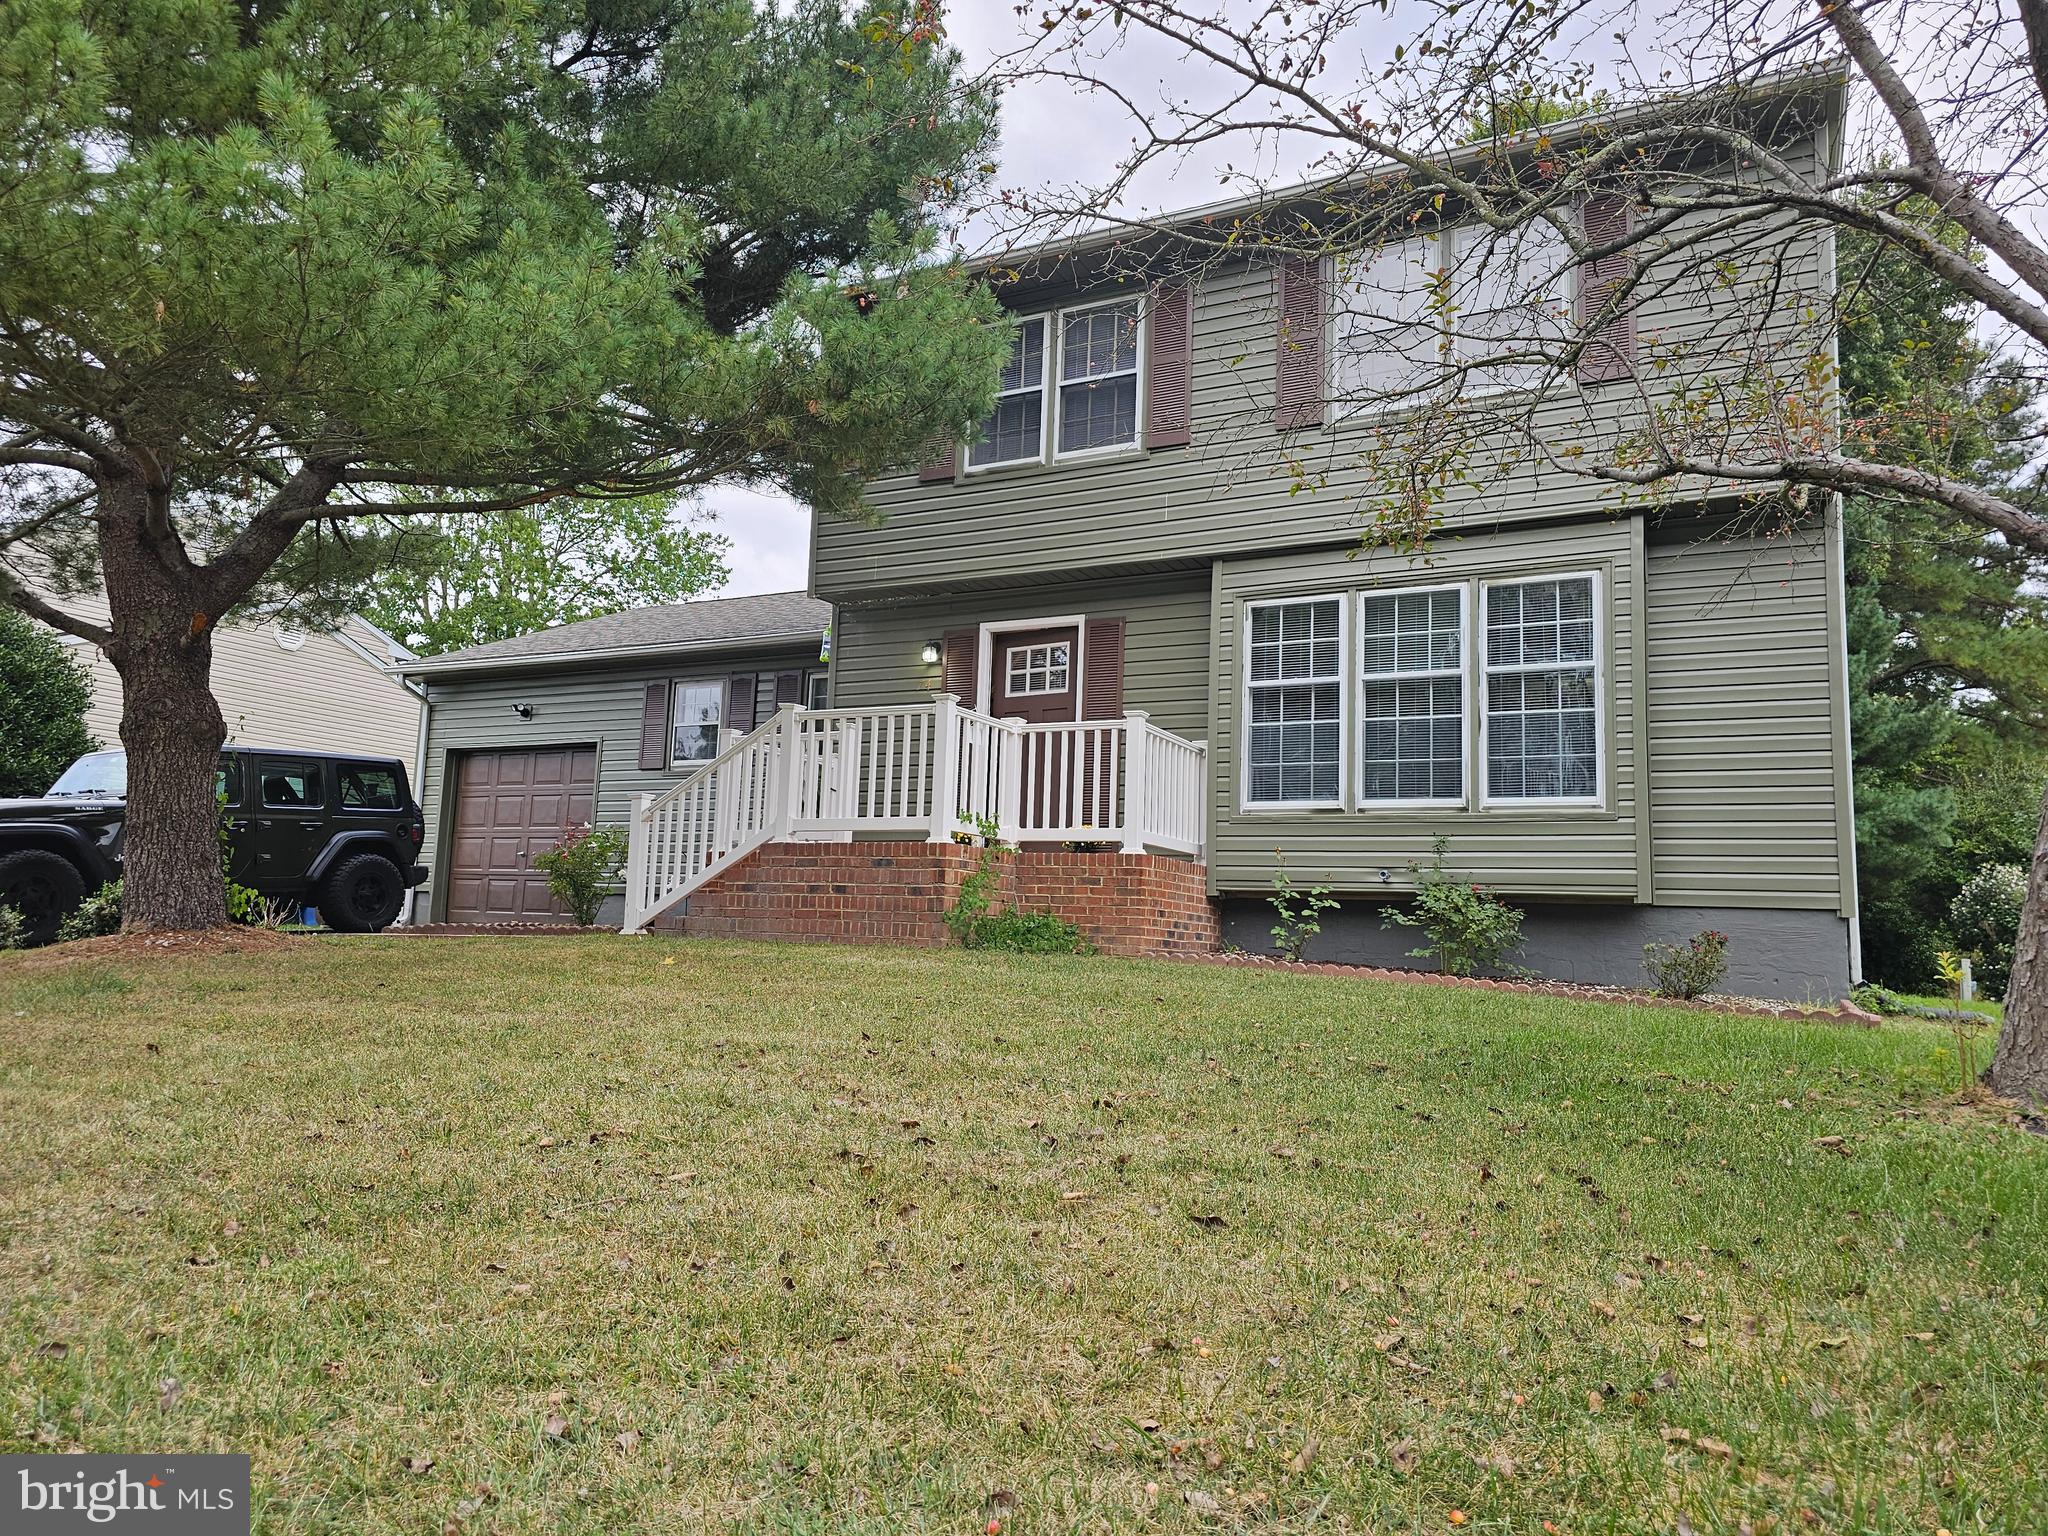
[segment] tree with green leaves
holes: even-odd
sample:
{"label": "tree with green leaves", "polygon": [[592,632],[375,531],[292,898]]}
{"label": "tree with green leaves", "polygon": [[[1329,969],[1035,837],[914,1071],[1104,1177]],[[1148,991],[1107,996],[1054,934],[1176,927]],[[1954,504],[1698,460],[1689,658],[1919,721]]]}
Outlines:
{"label": "tree with green leaves", "polygon": [[0,607],[0,797],[41,795],[72,760],[100,745],[84,726],[84,716],[91,703],[90,681],[85,671],[52,632],[10,609]]}
{"label": "tree with green leaves", "polygon": [[[225,616],[316,566],[336,578],[361,521],[510,512],[567,498],[618,503],[724,481],[778,486],[828,516],[858,510],[863,483],[939,432],[964,432],[990,402],[1008,340],[987,293],[931,254],[947,202],[973,180],[993,134],[993,100],[965,84],[933,3],[848,10],[837,0],[538,0],[538,4],[258,0],[0,0],[0,520],[0,599],[103,649],[125,683],[121,739],[131,755],[125,905],[131,928],[190,928],[223,920],[211,788],[224,722],[208,688],[212,633]],[[101,588],[112,617],[88,623],[62,597]]]}
{"label": "tree with green leaves", "polygon": [[[2048,735],[2048,562],[1932,502],[1858,495],[1844,506],[1859,886],[1866,969],[1888,985],[1930,986],[1951,902],[1975,867],[1957,844],[1977,842],[1984,806],[1973,785],[1986,773],[2032,779],[2016,787],[2032,804],[2048,779],[2041,748]],[[2028,443],[2039,430],[2037,382],[2012,360],[1995,355],[1973,325],[1971,308],[1957,289],[1891,244],[1851,231],[1839,246],[1841,376],[1847,419],[1873,458],[1971,478],[1991,490],[2010,490],[2027,473]],[[1981,251],[1922,199],[1899,209],[1964,258],[1979,263]],[[2000,838],[2003,862],[2023,858],[2028,827],[2017,850]]]}
{"label": "tree with green leaves", "polygon": [[565,500],[481,517],[451,514],[410,519],[400,526],[392,548],[356,596],[356,610],[420,655],[431,655],[647,605],[678,602],[716,588],[727,579],[728,538],[710,532],[664,497],[604,503]]}

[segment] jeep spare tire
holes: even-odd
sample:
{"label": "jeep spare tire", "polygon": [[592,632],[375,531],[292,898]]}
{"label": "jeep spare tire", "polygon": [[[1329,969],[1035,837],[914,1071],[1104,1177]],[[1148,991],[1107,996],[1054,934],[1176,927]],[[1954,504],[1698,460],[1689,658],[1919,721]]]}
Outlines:
{"label": "jeep spare tire", "polygon": [[52,942],[62,921],[83,901],[85,882],[78,869],[61,854],[39,849],[24,849],[0,856],[0,906],[11,908],[21,919],[19,942],[26,946]]}
{"label": "jeep spare tire", "polygon": [[389,926],[398,915],[406,890],[401,872],[391,860],[379,854],[367,853],[343,858],[319,884],[319,914],[329,928],[347,932],[377,931]]}

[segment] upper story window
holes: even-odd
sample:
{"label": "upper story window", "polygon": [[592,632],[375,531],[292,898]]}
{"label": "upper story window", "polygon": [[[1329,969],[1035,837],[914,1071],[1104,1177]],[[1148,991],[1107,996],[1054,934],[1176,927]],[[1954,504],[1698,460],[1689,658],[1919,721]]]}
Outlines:
{"label": "upper story window", "polygon": [[1143,305],[1134,297],[1024,317],[1018,323],[1009,360],[1002,372],[996,404],[967,450],[966,467],[970,471],[1134,449],[1140,442]]}
{"label": "upper story window", "polygon": [[1061,317],[1059,424],[1059,455],[1135,447],[1138,439],[1140,303],[1135,299],[1064,312]]}
{"label": "upper story window", "polygon": [[1333,344],[1338,395],[1366,401],[1434,392],[1453,369],[1461,393],[1467,396],[1540,387],[1550,366],[1543,359],[1570,335],[1575,275],[1567,246],[1556,230],[1540,220],[1505,232],[1479,224],[1391,243],[1341,266]]}
{"label": "upper story window", "polygon": [[1011,358],[1002,371],[996,406],[968,451],[968,466],[974,468],[1043,460],[1044,454],[1046,316],[1033,316],[1020,321],[1012,342]]}

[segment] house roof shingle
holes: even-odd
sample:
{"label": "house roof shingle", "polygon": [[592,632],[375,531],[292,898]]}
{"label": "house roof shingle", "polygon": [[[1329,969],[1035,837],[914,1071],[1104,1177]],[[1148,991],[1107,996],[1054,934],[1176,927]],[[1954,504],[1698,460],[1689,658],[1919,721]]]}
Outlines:
{"label": "house roof shingle", "polygon": [[752,642],[793,642],[822,637],[830,624],[831,605],[797,591],[643,607],[421,659],[401,667],[409,675],[484,669],[500,670],[526,663],[542,666],[621,655],[641,655],[725,648]]}

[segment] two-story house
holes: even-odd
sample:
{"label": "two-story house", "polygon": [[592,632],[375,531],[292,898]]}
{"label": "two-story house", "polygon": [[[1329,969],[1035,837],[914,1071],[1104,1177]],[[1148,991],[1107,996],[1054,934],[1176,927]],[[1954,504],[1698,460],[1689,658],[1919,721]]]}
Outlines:
{"label": "two-story house", "polygon": [[[1442,837],[1449,868],[1527,909],[1525,963],[1541,974],[1592,981],[1640,981],[1643,944],[1718,929],[1731,936],[1730,988],[1778,996],[1839,997],[1858,973],[1840,518],[1824,497],[1802,518],[1760,529],[1731,493],[1631,501],[1580,475],[1531,465],[1506,483],[1455,489],[1425,554],[1373,547],[1357,511],[1373,490],[1344,439],[1370,427],[1320,406],[1389,345],[1384,326],[1356,323],[1331,263],[1310,281],[1257,251],[1206,262],[1192,283],[1135,281],[1081,242],[1051,253],[1010,255],[1001,297],[1019,322],[999,401],[978,435],[873,488],[879,523],[821,521],[813,534],[812,592],[836,608],[830,703],[840,711],[909,704],[942,690],[979,715],[1080,723],[1144,711],[1152,727],[1205,744],[1199,846],[1227,938],[1264,950],[1277,865],[1299,886],[1327,886],[1342,903],[1312,955],[1400,964],[1417,937],[1380,917]],[[1825,165],[1840,143],[1837,83],[1789,82],[1773,122],[1785,156]],[[1681,328],[1752,322],[1651,287],[1637,296],[1628,348]],[[1833,247],[1823,236],[1792,236],[1806,244],[1772,256],[1821,313],[1833,298]],[[1331,465],[1327,484],[1304,492],[1287,464]],[[1044,766],[1024,769],[1024,799],[1046,794]],[[1303,325],[1304,293],[1323,313]]]}

